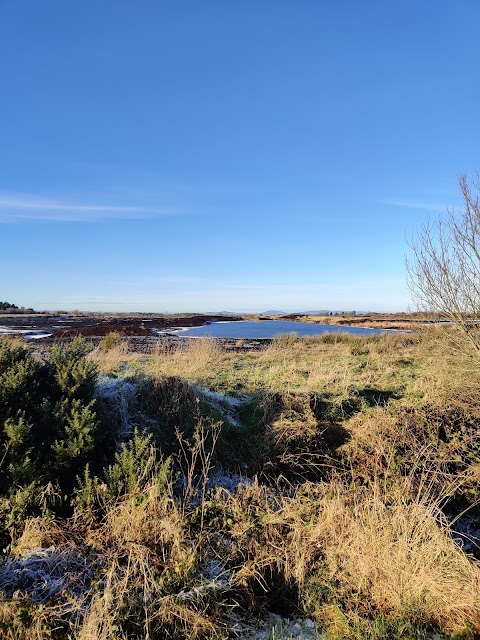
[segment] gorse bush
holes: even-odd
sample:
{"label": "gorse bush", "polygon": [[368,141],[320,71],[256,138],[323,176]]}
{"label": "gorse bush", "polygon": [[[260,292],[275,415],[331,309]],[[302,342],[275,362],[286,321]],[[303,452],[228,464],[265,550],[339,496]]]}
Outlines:
{"label": "gorse bush", "polygon": [[38,493],[48,484],[58,487],[58,492],[64,495],[70,493],[73,488],[75,477],[87,462],[95,462],[95,452],[99,451],[103,432],[96,415],[93,394],[96,377],[96,365],[85,358],[88,349],[83,339],[77,339],[65,347],[56,346],[51,351],[49,362],[36,361],[27,348],[0,340],[0,494],[4,501],[4,513],[9,514],[10,524],[15,520],[15,505],[22,504],[20,512],[26,514],[37,511],[39,507]]}
{"label": "gorse bush", "polygon": [[155,451],[151,443],[151,435],[141,435],[138,430],[135,430],[132,439],[122,445],[115,455],[114,463],[108,466],[105,471],[106,488],[111,497],[115,497],[126,494],[132,494],[142,490],[150,478],[152,470],[156,465],[156,458]]}
{"label": "gorse bush", "polygon": [[56,345],[50,352],[50,362],[53,369],[53,374],[59,389],[64,396],[87,401],[92,397],[94,387],[97,376],[97,371],[95,363],[85,357],[90,350],[88,346],[82,338],[77,338],[67,345],[62,347]]}
{"label": "gorse bush", "polygon": [[46,377],[47,370],[32,358],[26,350],[15,345],[11,345],[7,340],[0,341],[0,422],[3,423],[7,419],[15,416],[24,408],[28,408],[32,411],[36,411],[45,389]]}
{"label": "gorse bush", "polygon": [[96,516],[103,513],[118,499],[122,499],[127,496],[141,495],[148,484],[155,480],[160,491],[166,488],[171,480],[171,457],[163,461],[159,451],[152,443],[152,435],[141,432],[136,428],[131,438],[126,442],[122,443],[120,447],[115,453],[113,462],[103,469],[101,476],[92,475],[88,463],[84,468],[83,472],[77,479],[73,500],[77,516],[81,514],[82,519],[92,522]]}
{"label": "gorse bush", "polygon": [[108,352],[121,344],[121,336],[119,332],[111,331],[102,339],[99,345],[99,349],[104,352]]}

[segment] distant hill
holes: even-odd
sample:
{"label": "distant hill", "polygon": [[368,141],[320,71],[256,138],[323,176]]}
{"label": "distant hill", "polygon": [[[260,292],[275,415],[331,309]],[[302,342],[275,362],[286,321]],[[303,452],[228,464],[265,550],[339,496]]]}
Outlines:
{"label": "distant hill", "polygon": [[261,312],[260,316],[261,315],[295,315],[293,314],[302,315],[327,315],[331,313],[339,313],[337,312],[328,310],[324,310],[290,311],[268,310],[268,311]]}
{"label": "distant hill", "polygon": [[[335,310],[321,309],[319,310],[313,310],[299,311],[289,312],[289,315],[295,315],[293,314],[302,315],[331,315],[329,314],[335,315],[348,314],[352,312],[351,310]],[[355,311],[356,315],[363,315],[371,313],[367,311],[363,311]]]}
{"label": "distant hill", "polygon": [[242,313],[241,312],[221,311],[207,311],[202,314],[202,315],[213,316],[223,315],[228,316],[237,316]]}
{"label": "distant hill", "polygon": [[337,312],[329,310],[324,309],[322,310],[311,310],[295,312],[302,315],[327,315],[331,313],[337,313]]}
{"label": "distant hill", "polygon": [[[259,312],[255,312],[249,311],[244,313],[255,313],[255,315],[265,316],[298,315],[340,315],[346,313],[351,313],[351,310],[331,310],[327,309],[307,310],[293,311],[277,310],[267,310]],[[235,316],[243,313],[242,311],[238,311],[234,312],[230,311],[208,311],[203,313],[203,315],[216,315]],[[366,311],[356,311],[356,315],[364,315],[370,313]]]}

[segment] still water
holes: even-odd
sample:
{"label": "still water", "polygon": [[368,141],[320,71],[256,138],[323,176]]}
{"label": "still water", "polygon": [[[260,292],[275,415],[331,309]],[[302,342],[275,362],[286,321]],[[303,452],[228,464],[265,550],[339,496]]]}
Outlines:
{"label": "still water", "polygon": [[268,321],[230,321],[215,322],[204,326],[187,328],[178,331],[178,335],[185,337],[203,337],[249,339],[271,338],[283,334],[295,333],[299,336],[317,336],[327,332],[345,332],[360,335],[382,334],[384,330],[359,327],[349,327],[343,326],[284,321]]}

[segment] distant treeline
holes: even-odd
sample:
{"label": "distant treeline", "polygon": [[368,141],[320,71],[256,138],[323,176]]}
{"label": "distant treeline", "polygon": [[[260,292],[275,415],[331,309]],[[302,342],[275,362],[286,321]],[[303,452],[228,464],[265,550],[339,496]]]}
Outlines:
{"label": "distant treeline", "polygon": [[27,313],[34,313],[34,310],[31,308],[20,307],[20,308],[16,305],[12,303],[8,302],[0,302],[0,313],[16,313],[20,314]]}

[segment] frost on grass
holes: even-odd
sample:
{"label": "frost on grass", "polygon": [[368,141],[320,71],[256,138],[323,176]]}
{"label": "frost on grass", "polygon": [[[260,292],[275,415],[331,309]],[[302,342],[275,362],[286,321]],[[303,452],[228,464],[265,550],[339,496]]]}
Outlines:
{"label": "frost on grass", "polygon": [[36,549],[23,556],[14,555],[0,562],[0,593],[7,598],[26,596],[37,602],[45,602],[64,593],[80,598],[89,590],[93,571],[97,562],[87,558],[77,549],[73,548],[63,550],[59,550],[54,547]]}
{"label": "frost on grass", "polygon": [[240,422],[238,418],[238,410],[243,404],[251,399],[251,396],[245,394],[241,394],[237,396],[233,396],[213,391],[200,385],[196,385],[196,389],[200,394],[203,400],[208,404],[217,408],[225,419],[234,426],[240,426]]}
{"label": "frost on grass", "polygon": [[127,378],[115,378],[103,376],[98,379],[95,389],[95,396],[108,414],[112,417],[111,424],[118,425],[116,432],[116,439],[120,442],[124,441],[132,435],[135,425],[133,414],[132,405],[138,390],[138,385]]}
{"label": "frost on grass", "polygon": [[257,625],[253,626],[240,619],[232,626],[232,631],[239,640],[327,640],[327,636],[323,634],[315,623],[309,618],[295,618],[291,619],[283,617],[277,614],[270,613]]}
{"label": "frost on grass", "polygon": [[227,470],[220,466],[217,466],[210,471],[206,479],[201,475],[195,475],[190,481],[185,474],[180,475],[177,480],[175,486],[175,490],[182,495],[188,488],[190,492],[190,498],[187,503],[190,508],[195,508],[199,506],[204,498],[204,491],[214,491],[218,489],[224,490],[233,495],[235,495],[244,488],[253,485],[253,480],[247,476],[241,475]]}
{"label": "frost on grass", "polygon": [[201,576],[202,583],[188,590],[181,590],[176,596],[177,600],[190,601],[200,601],[211,595],[216,594],[215,598],[220,594],[226,594],[233,589],[233,574],[225,569],[224,565],[218,558],[210,558],[204,565],[201,570]]}
{"label": "frost on grass", "polygon": [[210,472],[205,488],[210,489],[221,488],[226,490],[232,494],[236,494],[238,490],[247,486],[251,486],[254,482],[248,477],[225,470],[221,467],[217,467]]}

